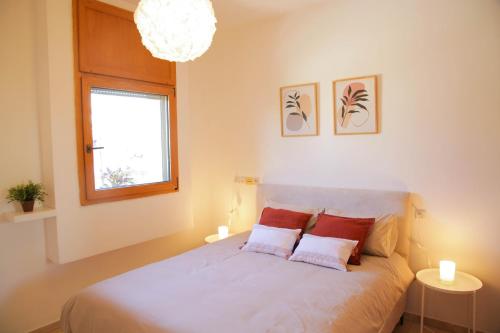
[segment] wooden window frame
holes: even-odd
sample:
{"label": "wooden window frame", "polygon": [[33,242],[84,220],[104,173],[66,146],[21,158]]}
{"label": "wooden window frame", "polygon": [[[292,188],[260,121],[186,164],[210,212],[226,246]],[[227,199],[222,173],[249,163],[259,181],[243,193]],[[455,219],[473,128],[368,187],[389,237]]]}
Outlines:
{"label": "wooden window frame", "polygon": [[[86,205],[137,198],[148,196],[175,192],[179,191],[178,149],[177,132],[177,119],[175,85],[158,83],[127,78],[127,73],[119,77],[102,74],[90,73],[81,70],[79,60],[78,25],[78,9],[82,2],[94,4],[97,2],[90,0],[73,0],[73,10],[74,58],[76,123],[78,170],[80,190],[80,204]],[[91,101],[91,88],[101,88],[151,94],[163,95],[168,97],[169,127],[169,153],[170,175],[168,182],[162,182],[129,186],[102,190],[95,190],[94,169],[93,161],[94,157],[93,150],[87,151],[87,145],[92,146]],[[122,10],[111,6],[112,13],[121,12]],[[104,4],[104,8],[110,6]]]}
{"label": "wooden window frame", "polygon": [[[76,50],[79,54],[78,65],[81,72],[113,76],[174,86],[176,85],[176,63],[154,58],[151,54],[142,44],[141,37],[137,30],[132,12],[95,0],[73,0],[74,13],[75,41],[78,45]],[[121,38],[106,33],[90,13],[108,17],[115,22]],[[93,34],[89,31],[88,26],[93,27]],[[127,52],[131,52],[132,57],[127,57]],[[118,49],[121,53],[115,52]],[[127,26],[127,30],[123,25]]]}
{"label": "wooden window frame", "polygon": [[[88,202],[98,202],[131,198],[157,194],[174,192],[178,190],[177,145],[175,96],[174,89],[170,87],[143,82],[138,82],[121,78],[115,78],[90,74],[82,74],[82,117],[83,139],[84,169],[86,200]],[[169,105],[169,135],[170,177],[169,181],[101,190],[95,190],[94,167],[94,155],[93,150],[87,151],[86,147],[93,144],[91,116],[91,88],[101,88],[151,94],[163,95],[168,97]]]}

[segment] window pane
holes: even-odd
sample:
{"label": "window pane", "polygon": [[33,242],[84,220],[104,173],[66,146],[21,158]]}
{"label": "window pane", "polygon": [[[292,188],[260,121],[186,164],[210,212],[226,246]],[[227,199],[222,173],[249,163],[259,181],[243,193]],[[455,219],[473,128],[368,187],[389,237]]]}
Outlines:
{"label": "window pane", "polygon": [[95,189],[99,190],[170,181],[169,144],[169,127],[168,96],[130,92],[99,88],[91,88],[91,108],[94,166]]}

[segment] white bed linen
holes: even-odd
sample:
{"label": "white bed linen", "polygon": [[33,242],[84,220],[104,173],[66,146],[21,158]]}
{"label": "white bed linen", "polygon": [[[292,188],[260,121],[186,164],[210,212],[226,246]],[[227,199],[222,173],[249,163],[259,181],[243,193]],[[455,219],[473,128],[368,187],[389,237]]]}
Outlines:
{"label": "white bed linen", "polygon": [[350,266],[350,273],[299,262],[292,262],[276,256],[238,250],[250,233],[244,233],[222,241],[207,245],[175,257],[140,268],[90,286],[71,298],[64,306],[61,320],[65,333],[116,333],[225,332],[337,332],[364,333],[377,332],[401,295],[406,291],[414,276],[404,259],[396,253],[389,258],[362,256],[362,266]]}

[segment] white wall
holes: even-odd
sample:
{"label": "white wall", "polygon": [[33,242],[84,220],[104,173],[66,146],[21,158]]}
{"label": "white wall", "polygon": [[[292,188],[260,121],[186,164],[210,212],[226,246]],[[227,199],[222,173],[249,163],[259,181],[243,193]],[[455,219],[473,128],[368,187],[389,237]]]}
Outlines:
{"label": "white wall", "polygon": [[[479,328],[491,332],[500,331],[500,323],[495,311],[500,305],[498,228],[496,208],[500,203],[498,133],[500,90],[499,2],[494,0],[353,1],[337,0],[276,20],[218,32],[212,49],[198,61],[179,68],[179,109],[181,176],[181,193],[82,208],[78,203],[73,98],[70,0],[1,0],[0,5],[0,92],[0,148],[3,153],[0,166],[0,189],[29,179],[46,181],[58,210],[57,224],[46,227],[61,247],[53,249],[61,261],[68,261],[168,234],[172,236],[68,264],[56,265],[46,261],[44,227],[40,222],[16,225],[0,224],[0,332],[24,332],[57,320],[62,303],[77,290],[96,281],[195,246],[215,225],[225,220],[235,192],[240,192],[243,201],[235,230],[247,228],[255,221],[253,188],[233,184],[234,174],[262,176],[265,182],[407,190],[418,194],[429,216],[415,227],[415,235],[431,252],[433,265],[443,256],[456,260],[460,269],[476,274],[486,285],[479,295]],[[381,135],[340,137],[332,134],[331,80],[365,74],[381,74]],[[320,82],[320,137],[307,138],[280,138],[278,87],[312,81]],[[465,298],[430,295],[430,316],[465,325],[467,304]],[[413,248],[412,266],[415,270],[425,265],[425,255]],[[417,312],[418,298],[414,289],[408,310]],[[0,200],[0,212],[13,208]]]}
{"label": "white wall", "polygon": [[79,190],[77,172],[77,163],[75,151],[76,143],[74,102],[71,1],[47,1],[47,26],[49,61],[48,66],[48,81],[50,89],[50,104],[55,199],[57,211],[57,230],[59,262],[66,262],[140,242],[192,227],[192,220],[190,194],[191,189],[190,174],[189,136],[187,106],[187,68],[183,65],[178,67],[178,106],[181,111],[178,116],[179,144],[180,192],[176,193],[132,200],[81,207],[79,200]]}
{"label": "white wall", "polygon": [[[191,185],[191,130],[188,97],[188,66],[178,66],[178,106],[180,189],[178,193],[84,207],[79,204],[76,154],[71,0],[1,0],[0,5],[0,139],[0,213],[15,209],[14,204],[7,204],[4,198],[8,187],[27,180],[43,181],[50,193],[49,204],[55,204],[58,214],[56,219],[47,222],[37,221],[20,224],[0,223],[0,332],[12,333],[28,331],[58,321],[62,304],[73,294],[83,287],[100,280],[202,244],[203,237],[213,230],[207,217],[210,213],[192,209],[193,189]],[[61,264],[152,239],[156,240],[64,265],[54,264],[48,261],[47,256]],[[194,214],[202,218],[194,220]]]}
{"label": "white wall", "polygon": [[[0,88],[2,98],[0,98],[0,150],[2,154],[0,165],[1,169],[0,178],[0,212],[8,210],[5,198],[7,188],[13,185],[11,178],[20,181],[26,181],[30,179],[34,181],[39,181],[41,176],[40,171],[40,164],[38,118],[36,102],[36,83],[33,79],[36,73],[35,62],[35,14],[30,1],[19,1],[18,3],[1,1],[0,6],[1,17],[0,22],[0,31],[12,33],[2,33],[1,37],[0,60],[1,71],[0,80]],[[13,34],[13,27],[18,27]],[[7,177],[5,173],[7,169],[9,173]]]}
{"label": "white wall", "polygon": [[[219,34],[219,42],[211,52],[190,67],[191,107],[197,118],[192,121],[207,139],[195,148],[201,151],[195,159],[211,161],[208,172],[213,195],[219,199],[214,202],[214,218],[223,219],[233,193],[232,177],[236,174],[261,176],[265,182],[360,188],[405,190],[415,193],[428,213],[427,218],[415,225],[414,236],[428,248],[433,266],[441,258],[453,258],[460,269],[477,275],[486,284],[478,298],[478,327],[484,331],[499,332],[500,320],[496,314],[500,304],[499,262],[500,258],[498,212],[500,201],[500,158],[498,125],[500,117],[500,2],[493,0],[359,1],[335,0],[289,15],[278,20],[260,22]],[[371,74],[380,74],[381,135],[333,136],[331,80]],[[279,86],[315,81],[320,82],[320,137],[280,138]],[[429,316],[464,326],[469,318],[467,298],[432,294],[429,298]],[[238,224],[239,228],[248,227],[256,220],[249,194],[243,198],[244,211]],[[415,271],[425,266],[427,256],[420,250],[413,248],[412,266]],[[418,312],[418,291],[413,287],[408,311]]]}
{"label": "white wall", "polygon": [[2,51],[2,78],[0,82],[2,90],[1,148],[5,157],[2,161],[0,212],[19,209],[15,204],[7,204],[4,199],[6,188],[26,180],[43,181],[50,193],[49,202],[57,208],[57,227],[51,229],[51,235],[57,242],[48,246],[55,248],[53,260],[57,262],[68,262],[189,228],[193,225],[191,201],[191,159],[188,102],[187,66],[178,66],[178,109],[180,186],[181,190],[177,193],[84,207],[80,206],[77,167],[74,95],[71,0],[57,1],[53,0],[33,1],[2,1]]}

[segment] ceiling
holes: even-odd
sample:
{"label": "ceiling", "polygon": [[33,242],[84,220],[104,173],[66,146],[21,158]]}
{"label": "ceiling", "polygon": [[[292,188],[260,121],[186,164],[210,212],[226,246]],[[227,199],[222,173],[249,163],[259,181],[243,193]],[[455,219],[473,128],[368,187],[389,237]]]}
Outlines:
{"label": "ceiling", "polygon": [[[329,0],[212,0],[219,27],[233,27],[278,16],[320,3],[328,1]],[[135,6],[139,1],[138,0],[122,0]]]}
{"label": "ceiling", "polygon": [[285,14],[291,12],[319,3],[324,2],[329,0],[212,0],[213,2],[215,12],[221,26],[232,27],[256,21],[267,19]]}

